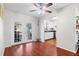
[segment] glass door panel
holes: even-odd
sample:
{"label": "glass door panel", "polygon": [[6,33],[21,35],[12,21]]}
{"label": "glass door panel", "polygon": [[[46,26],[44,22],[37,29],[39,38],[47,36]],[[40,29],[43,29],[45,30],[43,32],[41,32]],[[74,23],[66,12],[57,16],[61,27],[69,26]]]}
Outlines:
{"label": "glass door panel", "polygon": [[21,24],[17,22],[15,22],[14,27],[14,42],[18,42],[22,40],[22,33],[21,28],[22,30],[22,24]]}

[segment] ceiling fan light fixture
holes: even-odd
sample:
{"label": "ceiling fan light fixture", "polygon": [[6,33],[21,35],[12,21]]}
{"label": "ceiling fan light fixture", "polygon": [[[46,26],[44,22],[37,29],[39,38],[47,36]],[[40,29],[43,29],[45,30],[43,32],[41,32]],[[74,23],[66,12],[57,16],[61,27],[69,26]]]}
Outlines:
{"label": "ceiling fan light fixture", "polygon": [[41,14],[43,12],[40,10],[36,13]]}
{"label": "ceiling fan light fixture", "polygon": [[39,9],[35,10],[31,10],[30,12],[35,12],[36,10],[37,14],[38,14],[51,13],[53,12],[50,10],[48,10],[48,7],[52,6],[54,4],[50,3],[46,3],[48,4],[42,3],[34,3],[33,5],[37,7]]}
{"label": "ceiling fan light fixture", "polygon": [[51,19],[55,20],[57,19],[57,18],[56,16]]}

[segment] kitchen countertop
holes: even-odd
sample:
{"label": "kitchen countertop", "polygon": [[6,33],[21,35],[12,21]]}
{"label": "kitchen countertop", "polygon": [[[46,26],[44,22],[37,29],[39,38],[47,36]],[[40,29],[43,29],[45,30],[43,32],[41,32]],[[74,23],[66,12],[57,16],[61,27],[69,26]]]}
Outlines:
{"label": "kitchen countertop", "polygon": [[55,32],[57,31],[53,28],[45,28],[44,32]]}
{"label": "kitchen countertop", "polygon": [[55,30],[53,31],[43,31],[46,32],[57,32]]}

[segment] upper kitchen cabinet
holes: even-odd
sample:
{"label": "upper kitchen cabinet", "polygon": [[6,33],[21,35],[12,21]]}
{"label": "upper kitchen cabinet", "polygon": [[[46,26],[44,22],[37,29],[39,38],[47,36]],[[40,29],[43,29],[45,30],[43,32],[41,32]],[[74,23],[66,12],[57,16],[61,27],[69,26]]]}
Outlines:
{"label": "upper kitchen cabinet", "polygon": [[54,20],[51,19],[49,20],[45,20],[44,25],[46,32],[48,30],[53,31],[51,30],[56,30],[56,25],[57,27],[56,20],[52,19]]}

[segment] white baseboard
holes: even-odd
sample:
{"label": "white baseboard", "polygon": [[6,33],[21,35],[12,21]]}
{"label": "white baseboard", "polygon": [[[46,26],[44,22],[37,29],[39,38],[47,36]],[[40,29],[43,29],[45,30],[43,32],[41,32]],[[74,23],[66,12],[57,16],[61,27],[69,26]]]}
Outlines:
{"label": "white baseboard", "polygon": [[76,51],[73,51],[63,47],[57,46],[58,47],[65,50],[69,51],[73,53],[76,53]]}
{"label": "white baseboard", "polygon": [[40,40],[41,42],[45,42],[45,40]]}
{"label": "white baseboard", "polygon": [[38,40],[34,40],[32,41],[36,41]]}
{"label": "white baseboard", "polygon": [[5,49],[7,47],[11,47],[13,45],[9,45],[5,46]]}
{"label": "white baseboard", "polygon": [[4,55],[4,53],[5,49],[4,47],[2,54],[3,57]]}
{"label": "white baseboard", "polygon": [[5,46],[5,48],[8,47],[10,47],[14,45],[21,44],[33,41],[37,41],[35,40],[29,40],[31,41],[26,41],[14,43],[10,45]]}

